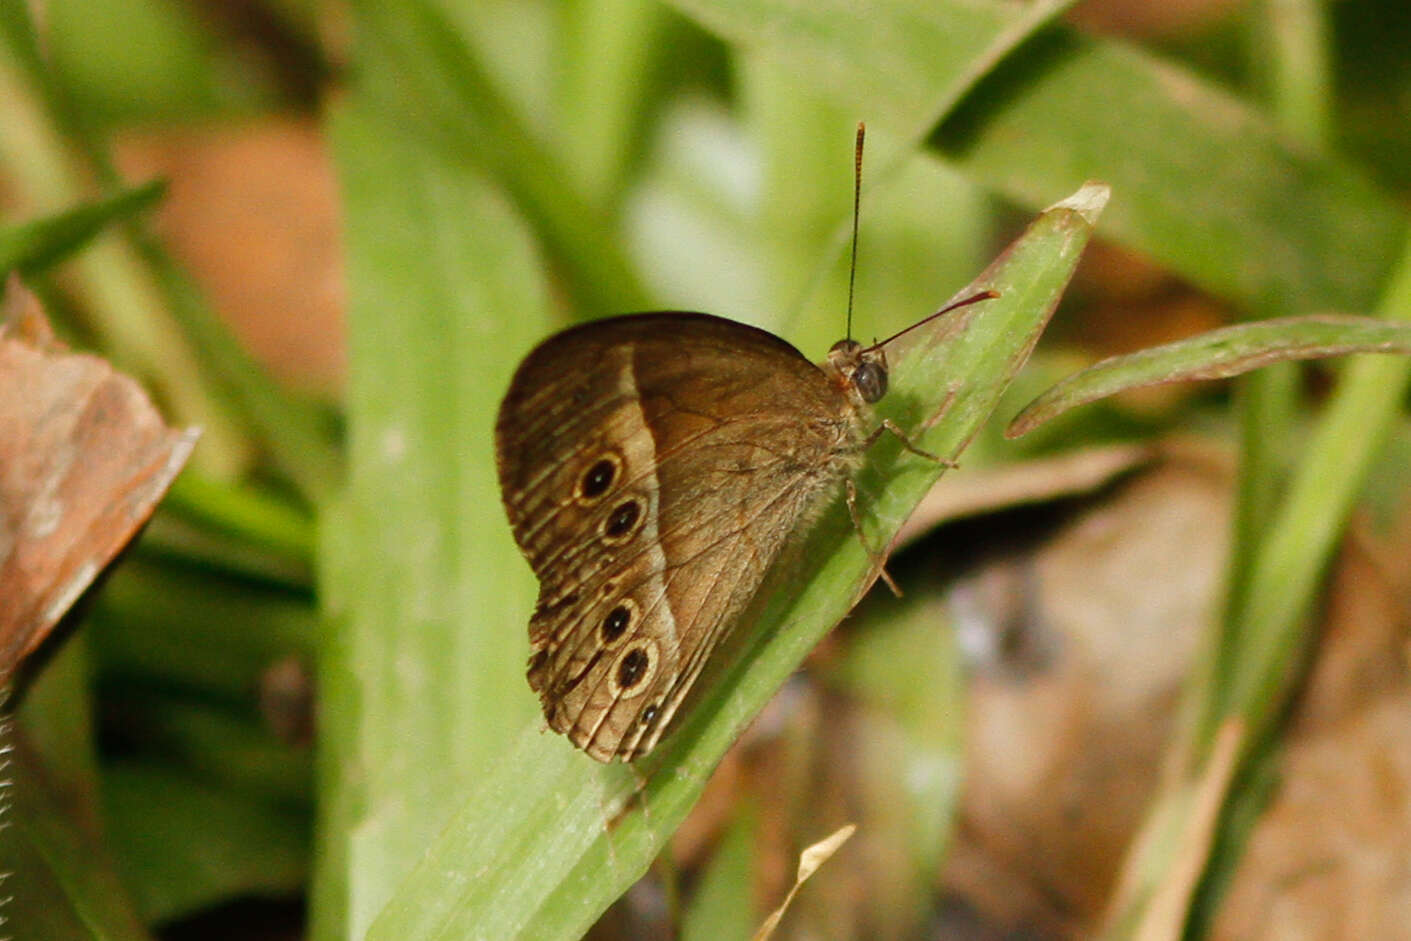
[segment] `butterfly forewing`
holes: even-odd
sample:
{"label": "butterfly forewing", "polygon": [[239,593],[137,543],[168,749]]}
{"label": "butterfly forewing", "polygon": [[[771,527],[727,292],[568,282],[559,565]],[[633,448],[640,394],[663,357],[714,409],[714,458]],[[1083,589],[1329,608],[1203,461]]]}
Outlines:
{"label": "butterfly forewing", "polygon": [[734,624],[802,518],[825,501],[859,445],[853,410],[843,390],[787,343],[763,331],[708,315],[673,313],[613,318],[563,332],[538,347],[518,369],[496,423],[497,453],[502,492],[516,539],[540,581],[540,596],[531,620],[530,684],[540,695],[549,724],[599,760],[636,757],[653,747],[712,651]]}

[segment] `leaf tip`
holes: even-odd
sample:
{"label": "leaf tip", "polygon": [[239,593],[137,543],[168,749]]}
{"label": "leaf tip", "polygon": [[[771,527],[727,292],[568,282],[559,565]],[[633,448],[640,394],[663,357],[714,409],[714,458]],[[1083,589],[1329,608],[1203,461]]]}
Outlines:
{"label": "leaf tip", "polygon": [[1097,181],[1088,181],[1073,194],[1050,207],[1045,211],[1068,210],[1076,212],[1090,225],[1095,224],[1097,218],[1107,203],[1111,193],[1110,185]]}

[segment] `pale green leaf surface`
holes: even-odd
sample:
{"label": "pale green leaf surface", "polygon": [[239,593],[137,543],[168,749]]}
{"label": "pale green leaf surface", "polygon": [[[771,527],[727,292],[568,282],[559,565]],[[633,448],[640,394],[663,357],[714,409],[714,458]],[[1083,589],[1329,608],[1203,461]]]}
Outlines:
{"label": "pale green leaf surface", "polygon": [[369,1],[357,4],[362,69],[360,86],[367,106],[378,109],[396,133],[438,152],[450,166],[476,167],[509,191],[525,222],[534,229],[543,252],[552,259],[579,313],[600,315],[644,307],[644,296],[635,271],[620,252],[617,240],[601,237],[615,228],[609,211],[574,186],[574,174],[563,166],[569,158],[550,147],[509,104],[466,36],[434,0],[416,0],[394,6]]}
{"label": "pale green leaf surface", "polygon": [[[843,334],[849,282],[855,134],[859,119],[889,112],[884,102],[858,109],[826,98],[805,73],[766,56],[747,56],[741,64],[741,83],[749,139],[760,141],[760,181],[751,230],[738,234],[761,273],[762,305],[734,316],[786,335],[802,350],[824,350]],[[929,305],[983,264],[994,244],[992,207],[978,188],[927,154],[913,148],[899,154],[894,151],[902,140],[886,131],[886,122],[869,124],[863,164],[858,260],[852,329],[860,337],[887,335],[906,325],[910,312]]]}
{"label": "pale green leaf surface", "polygon": [[653,87],[647,79],[661,72],[660,60],[675,53],[671,46],[663,43],[666,10],[653,0],[602,0],[592,3],[568,4],[563,9],[565,47],[561,72],[559,139],[571,145],[572,169],[582,191],[607,205],[623,182],[626,158],[634,152],[633,141]]}
{"label": "pale green leaf surface", "polygon": [[890,0],[863,5],[840,0],[803,4],[780,0],[674,0],[674,5],[747,55],[766,55],[783,68],[797,73],[801,84],[826,93],[835,103],[852,105],[860,111],[856,116],[886,136],[874,149],[882,166],[910,153],[911,147],[973,84],[1019,44],[1069,4],[1048,2],[1021,7],[980,3],[928,3],[917,0]]}
{"label": "pale green leaf surface", "polygon": [[[839,500],[813,530],[797,537],[808,569],[761,598],[758,618],[742,636],[745,648],[654,752],[631,768],[597,765],[558,736],[528,731],[500,758],[489,780],[452,818],[369,930],[371,941],[446,938],[578,937],[639,876],[698,797],[715,765],[733,740],[872,580],[871,566]],[[1007,381],[1022,365],[1066,284],[1107,195],[1103,187],[1088,187],[1075,205],[1047,212],[970,287],[998,289],[1002,296],[914,332],[888,348],[893,388],[878,410],[915,434],[917,444],[943,456],[955,456],[989,415]],[[878,442],[858,480],[866,539],[881,546],[941,472],[939,467],[902,451],[890,436]],[[944,412],[930,430],[920,430],[939,410]]]}
{"label": "pale green leaf surface", "polygon": [[322,599],[330,624],[320,667],[323,826],[315,893],[315,936],[358,938],[462,798],[500,765],[510,737],[535,714],[535,701],[523,679],[527,606],[534,584],[513,543],[499,500],[493,445],[493,418],[518,354],[548,330],[550,316],[540,265],[521,222],[506,201],[467,167],[417,145],[356,96],[332,116],[331,132],[343,186],[350,285],[349,480],[344,499],[331,510],[324,526]]}

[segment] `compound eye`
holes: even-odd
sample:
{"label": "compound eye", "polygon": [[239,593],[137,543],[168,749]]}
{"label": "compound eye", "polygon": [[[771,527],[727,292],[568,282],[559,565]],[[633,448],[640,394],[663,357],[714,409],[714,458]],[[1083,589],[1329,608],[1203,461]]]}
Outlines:
{"label": "compound eye", "polygon": [[888,386],[888,378],[886,370],[879,362],[865,361],[858,365],[852,375],[852,381],[854,386],[863,400],[868,403],[874,403],[880,400],[886,394]]}

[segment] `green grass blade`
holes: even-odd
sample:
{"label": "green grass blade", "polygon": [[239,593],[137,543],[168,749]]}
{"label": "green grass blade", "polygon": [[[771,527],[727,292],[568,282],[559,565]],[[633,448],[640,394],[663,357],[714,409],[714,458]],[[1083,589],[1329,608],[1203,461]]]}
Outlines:
{"label": "green grass blade", "polygon": [[307,595],[233,579],[180,562],[166,565],[139,546],[111,575],[95,602],[88,634],[99,673],[167,689],[198,690],[220,702],[249,702],[267,666],[290,657],[311,661],[319,638],[316,613]]}
{"label": "green grass blade", "polygon": [[164,510],[207,530],[234,538],[241,544],[293,562],[306,569],[313,565],[315,537],[314,524],[310,518],[277,497],[249,486],[234,485],[211,479],[198,471],[184,473],[177,478],[167,496]]}
{"label": "green grass blade", "polygon": [[1276,363],[1360,353],[1411,353],[1411,325],[1364,317],[1327,315],[1271,319],[1214,330],[1191,338],[1103,360],[1063,380],[1034,400],[1012,421],[1006,434],[1014,438],[1070,409],[1125,390],[1175,382],[1229,378]]}
{"label": "green grass blade", "polygon": [[294,896],[306,884],[308,855],[308,817],[232,789],[222,789],[165,766],[130,761],[113,765],[104,776],[104,816],[109,840],[126,884],[132,887],[140,913],[151,922],[187,915],[235,896]]}
{"label": "green grass blade", "polygon": [[[1240,431],[1237,495],[1220,636],[1212,646],[1216,653],[1207,663],[1218,670],[1228,660],[1217,653],[1233,641],[1229,614],[1244,602],[1250,560],[1254,557],[1278,505],[1296,447],[1295,428],[1302,374],[1294,364],[1259,371],[1237,387],[1238,418]],[[1273,122],[1289,138],[1314,151],[1331,149],[1331,51],[1323,0],[1268,0],[1250,5],[1250,64],[1265,92]],[[1197,679],[1193,685],[1199,687],[1205,680]]]}
{"label": "green grass blade", "polygon": [[18,271],[27,274],[43,270],[82,248],[109,224],[127,217],[157,203],[165,193],[165,181],[152,181],[146,184],[121,191],[111,196],[41,219],[11,227],[0,232],[0,272]]}
{"label": "green grass blade", "polygon": [[[1351,362],[1305,446],[1305,458],[1294,471],[1285,499],[1250,569],[1245,605],[1231,616],[1241,645],[1231,654],[1240,665],[1222,708],[1245,719],[1255,742],[1284,707],[1283,691],[1289,680],[1289,668],[1303,646],[1304,620],[1322,583],[1322,575],[1374,461],[1399,414],[1411,377],[1411,366],[1397,359],[1365,359]],[[1388,284],[1378,312],[1389,321],[1411,322],[1411,241],[1397,271]],[[1204,731],[1213,728],[1214,715]]]}
{"label": "green grass blade", "polygon": [[1337,158],[1291,145],[1261,112],[1196,77],[1131,47],[1058,29],[1040,37],[978,89],[932,140],[965,173],[1023,204],[1032,204],[1061,181],[1100,177],[1123,195],[1104,219],[1104,233],[1148,255],[1202,287],[1262,314],[1285,314],[1311,309],[1367,309],[1373,301],[1372,289],[1389,274],[1406,227],[1405,214],[1361,174]]}
{"label": "green grass blade", "polygon": [[501,94],[463,36],[431,0],[414,0],[394,6],[375,2],[357,3],[361,55],[388,64],[387,70],[364,72],[364,90],[402,134],[409,131],[453,162],[480,168],[506,188],[538,235],[543,249],[560,271],[578,314],[598,316],[648,306],[635,270],[613,239],[602,237],[616,227],[609,212],[571,185],[576,176],[562,166],[565,158],[539,140]]}
{"label": "green grass blade", "polygon": [[[320,564],[321,601],[330,624],[320,670],[321,730],[319,768],[323,839],[315,882],[314,937],[358,937],[465,795],[501,764],[510,738],[537,710],[524,678],[525,626],[534,582],[516,550],[500,504],[492,441],[492,420],[518,354],[549,330],[551,317],[542,270],[524,224],[499,193],[459,162],[444,160],[402,134],[357,94],[332,117],[331,132],[343,185],[350,284],[349,481],[346,495],[326,515]],[[364,59],[367,70],[385,66],[377,59]]]}
{"label": "green grass blade", "polygon": [[[1221,821],[1220,846],[1194,902],[1198,918],[1208,918],[1217,893],[1230,877],[1240,837],[1249,833],[1251,817],[1267,795],[1269,766],[1260,762],[1275,739],[1270,735],[1285,712],[1297,661],[1313,637],[1309,614],[1323,583],[1323,574],[1374,462],[1401,410],[1411,379],[1411,367],[1399,359],[1366,357],[1350,363],[1303,449],[1304,457],[1294,469],[1288,487],[1247,567],[1247,587],[1231,609],[1220,648],[1211,655],[1220,659],[1205,668],[1192,692],[1192,724],[1181,778],[1174,777],[1134,845],[1151,847],[1164,834],[1189,834],[1200,825],[1190,807],[1181,805],[1196,782],[1211,774],[1213,745],[1222,729],[1238,731],[1240,772],[1248,778],[1240,790],[1227,796],[1226,818]],[[1129,879],[1135,878],[1143,889],[1120,900],[1107,938],[1135,937],[1132,926],[1151,912],[1147,895],[1186,877],[1191,860],[1171,855],[1172,840],[1164,853],[1128,861]],[[1411,322],[1411,247],[1411,243],[1387,290],[1379,311],[1389,320]]]}
{"label": "green grass blade", "polygon": [[[433,938],[578,938],[605,908],[639,877],[697,798],[724,751],[826,632],[843,617],[871,580],[871,565],[839,500],[817,526],[800,539],[811,568],[764,598],[758,619],[743,636],[747,646],[664,742],[634,768],[598,765],[558,737],[527,729],[512,750],[500,756],[487,784],[458,811],[372,926],[368,941],[416,941]],[[1001,298],[965,309],[967,316],[937,321],[889,349],[894,385],[880,412],[914,433],[942,408],[941,418],[916,443],[942,455],[956,455],[988,417],[1006,383],[1021,366],[1066,285],[1107,194],[1104,188],[1091,186],[1072,203],[1047,212],[972,286],[1000,290]],[[941,472],[937,466],[901,452],[899,442],[879,440],[858,480],[867,540],[882,545]]]}

